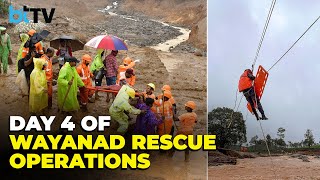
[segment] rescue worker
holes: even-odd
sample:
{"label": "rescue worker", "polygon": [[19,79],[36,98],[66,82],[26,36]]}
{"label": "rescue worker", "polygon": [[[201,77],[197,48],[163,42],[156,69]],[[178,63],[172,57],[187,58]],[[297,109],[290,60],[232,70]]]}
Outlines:
{"label": "rescue worker", "polygon": [[145,99],[148,98],[153,98],[151,99],[155,100],[155,94],[154,93],[155,89],[155,85],[152,83],[148,83],[150,84],[147,84],[146,90],[147,91],[143,92],[143,95]]}
{"label": "rescue worker", "polygon": [[[36,50],[37,55],[36,56],[36,57],[40,57],[44,54],[43,45],[42,47],[42,43],[41,41],[39,42],[34,45]],[[33,38],[31,37],[37,32],[33,29],[31,29],[30,31],[29,29],[28,36],[29,34],[29,39]]]}
{"label": "rescue worker", "polygon": [[16,58],[16,63],[17,69],[16,67],[16,72],[18,75],[18,66],[19,60],[20,60],[25,57],[28,53],[28,49],[24,47],[24,45],[27,41],[29,37],[28,34],[23,33],[19,35],[21,43],[20,47],[18,51],[17,60]]}
{"label": "rescue worker", "polygon": [[157,113],[160,114],[165,117],[164,122],[159,125],[158,126],[158,133],[160,136],[166,134],[172,134],[173,122],[173,111],[171,102],[169,100],[172,96],[170,91],[164,91],[163,103],[162,105],[157,107]]}
{"label": "rescue worker", "polygon": [[128,85],[132,87],[134,83],[132,83],[132,80],[136,78],[132,78],[135,76],[134,71],[134,70],[130,68],[126,70],[124,76],[125,77],[120,77],[120,83],[119,81],[120,86],[124,85]]}
{"label": "rescue worker", "polygon": [[[123,65],[120,65],[118,69],[117,80],[117,84],[119,84],[121,79],[122,79],[126,76],[124,75],[127,69],[132,69],[134,71],[133,67],[134,67],[136,62],[139,62],[139,60],[137,60],[133,61],[130,57],[127,57],[123,59]],[[130,86],[134,86],[136,79],[136,78],[137,77],[133,76],[129,78],[127,78],[127,81]]]}
{"label": "rescue worker", "polygon": [[[253,81],[255,80],[255,77],[250,69],[246,69],[242,75],[241,74],[238,86],[239,92],[243,92],[243,94],[246,98],[246,99],[249,103],[256,118],[258,120],[263,119],[261,120],[265,120],[269,119],[265,116],[262,106],[258,97],[255,93],[253,85]],[[257,103],[258,110],[259,110],[262,116],[261,119],[259,116],[256,110],[255,105]]]}
{"label": "rescue worker", "polygon": [[101,86],[103,77],[105,73],[104,66],[102,59],[104,52],[104,50],[102,49],[98,49],[97,52],[96,56],[95,56],[93,61],[90,67],[91,74],[92,73],[93,73],[95,78],[95,86]]}
{"label": "rescue worker", "polygon": [[[175,99],[174,100],[173,95],[169,100],[171,103],[173,107],[174,116],[175,115],[177,114],[177,109]],[[157,97],[156,98],[157,100],[155,101],[155,105],[160,106],[162,103],[162,94],[161,94]],[[163,91],[170,91],[171,93],[171,87],[169,85],[165,85],[160,89]]]}
{"label": "rescue worker", "polygon": [[136,115],[147,112],[144,110],[140,110],[133,107],[128,102],[131,97],[132,100],[135,96],[135,90],[127,86],[122,86],[109,109],[109,114],[110,112],[111,119],[117,121],[120,125],[116,132],[118,132],[122,134],[126,133],[127,130],[129,125],[128,119],[129,119],[126,113],[124,112],[131,113]]}
{"label": "rescue worker", "polygon": [[[177,135],[181,134],[186,135],[193,135],[193,129],[195,125],[197,122],[197,114],[192,111],[195,110],[196,106],[196,104],[192,101],[188,101],[185,105],[185,110],[188,112],[181,115],[176,119],[174,119],[180,121],[178,130]],[[189,149],[186,149],[185,152],[185,161],[189,161]],[[184,142],[187,143],[187,141]]]}
{"label": "rescue worker", "polygon": [[42,59],[38,58],[34,58],[34,64],[35,66],[30,76],[30,86],[29,105],[29,111],[33,113],[37,113],[39,112],[48,106],[48,100],[47,85],[46,74],[44,70],[45,61]]}
{"label": "rescue worker", "polygon": [[84,110],[87,110],[87,104],[89,100],[89,98],[92,98],[94,91],[87,89],[87,87],[92,87],[92,83],[91,79],[93,76],[94,75],[90,72],[90,68],[89,64],[90,64],[92,60],[90,56],[91,55],[86,54],[82,56],[82,60],[81,64],[78,65],[77,70],[77,71],[83,82],[85,86],[80,88],[80,99],[81,105]]}
{"label": "rescue worker", "polygon": [[3,73],[6,74],[7,74],[8,66],[8,59],[11,58],[11,54],[12,50],[10,37],[6,32],[6,28],[4,27],[0,27],[0,61],[0,75],[3,67]]}
{"label": "rescue worker", "polygon": [[151,111],[151,107],[153,106],[154,100],[155,99],[150,98],[146,98],[145,103],[141,101],[136,105],[136,108],[142,110],[146,110],[146,112],[145,114],[141,114],[137,116],[136,121],[134,133],[137,134],[146,135],[150,135],[155,134],[155,128],[160,124],[164,122],[162,121],[166,118],[160,116],[156,114]]}
{"label": "rescue worker", "polygon": [[45,54],[41,56],[41,60],[42,59],[46,62],[45,71],[47,83],[48,99],[48,108],[52,108],[52,103],[53,85],[52,86],[53,79],[52,58],[54,55],[54,49],[52,48],[48,48]]}
{"label": "rescue worker", "polygon": [[80,62],[74,57],[70,57],[65,64],[61,69],[59,73],[58,80],[58,106],[60,110],[67,112],[79,110],[80,108],[77,98],[77,91],[78,87],[82,87],[85,85],[84,84],[77,72],[76,67],[75,69],[76,63]]}

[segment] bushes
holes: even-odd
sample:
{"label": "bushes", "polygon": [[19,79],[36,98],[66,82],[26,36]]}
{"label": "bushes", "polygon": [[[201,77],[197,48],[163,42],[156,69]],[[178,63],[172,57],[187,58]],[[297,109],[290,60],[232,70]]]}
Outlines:
{"label": "bushes", "polygon": [[10,5],[8,1],[6,0],[0,0],[0,17],[6,17],[8,14],[9,5]]}

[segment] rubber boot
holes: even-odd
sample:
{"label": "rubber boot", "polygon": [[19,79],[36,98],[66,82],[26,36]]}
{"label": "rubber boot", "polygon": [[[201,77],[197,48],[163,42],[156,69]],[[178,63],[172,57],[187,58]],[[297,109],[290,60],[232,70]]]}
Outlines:
{"label": "rubber boot", "polygon": [[262,116],[261,120],[268,120],[268,118],[264,115],[266,114],[262,114]]}

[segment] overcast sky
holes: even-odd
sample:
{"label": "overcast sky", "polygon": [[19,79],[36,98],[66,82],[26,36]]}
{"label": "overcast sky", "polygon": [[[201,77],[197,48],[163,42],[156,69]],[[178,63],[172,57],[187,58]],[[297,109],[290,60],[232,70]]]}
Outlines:
{"label": "overcast sky", "polygon": [[[261,102],[269,121],[263,121],[264,130],[274,138],[279,127],[285,127],[285,141],[300,141],[304,138],[304,134],[308,128],[312,130],[317,143],[320,141],[320,19],[285,57],[269,72],[269,77]],[[208,52],[208,78],[209,84],[208,95],[209,101],[208,106],[210,112],[213,108],[220,107],[226,107],[233,108],[235,99],[235,93],[240,76],[246,68],[251,68],[251,67],[272,0],[210,0],[208,3],[209,12],[208,27],[209,48]],[[306,0],[278,0],[275,6],[265,38],[256,65],[254,75],[260,64],[268,70],[272,65],[316,19],[320,14],[320,1]],[[262,137],[259,124],[255,119],[253,115],[249,114],[246,124],[248,141],[256,134],[261,138]],[[246,102],[244,98],[239,109],[245,117],[246,113]]]}

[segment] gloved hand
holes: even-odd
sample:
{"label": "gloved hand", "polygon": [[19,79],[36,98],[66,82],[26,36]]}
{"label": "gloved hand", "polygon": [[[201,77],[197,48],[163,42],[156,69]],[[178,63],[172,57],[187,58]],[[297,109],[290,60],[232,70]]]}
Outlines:
{"label": "gloved hand", "polygon": [[135,62],[140,62],[140,59],[138,59],[133,62],[137,63]]}

